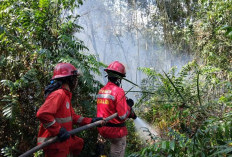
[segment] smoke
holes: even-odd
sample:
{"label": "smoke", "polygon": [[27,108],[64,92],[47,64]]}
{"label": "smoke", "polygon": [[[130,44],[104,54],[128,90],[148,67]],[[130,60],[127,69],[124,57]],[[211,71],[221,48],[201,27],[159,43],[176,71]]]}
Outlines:
{"label": "smoke", "polygon": [[[160,45],[161,37],[162,33],[160,28],[153,23],[156,22],[152,20],[152,16],[157,9],[156,6],[155,1],[151,0],[144,1],[140,0],[136,1],[118,0],[86,0],[82,6],[75,10],[75,14],[79,14],[80,16],[78,23],[85,29],[75,35],[82,40],[89,49],[89,53],[97,55],[97,60],[102,62],[107,65],[116,60],[124,63],[127,73],[127,79],[139,85],[140,85],[142,79],[147,78],[144,74],[138,70],[138,67],[144,67],[153,68],[159,71],[166,71],[175,65],[179,69],[190,60],[190,56],[184,56],[177,57],[170,52],[167,51],[164,46]],[[106,83],[105,72],[101,69],[102,76],[96,76],[102,83]],[[133,86],[129,83],[124,81],[123,86],[124,90],[128,90]],[[129,93],[128,96],[134,98],[138,96],[134,93]],[[135,88],[134,88],[134,90],[140,90]]]}

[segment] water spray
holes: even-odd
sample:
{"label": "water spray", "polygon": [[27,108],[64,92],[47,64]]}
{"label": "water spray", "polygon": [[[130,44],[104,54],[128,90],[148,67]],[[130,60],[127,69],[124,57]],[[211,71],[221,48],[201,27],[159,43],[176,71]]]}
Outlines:
{"label": "water spray", "polygon": [[141,140],[146,143],[151,143],[155,142],[155,141],[158,137],[159,136],[158,132],[145,121],[138,117],[134,120],[135,127],[138,134]]}
{"label": "water spray", "polygon": [[[135,127],[138,134],[141,140],[142,141],[146,143],[152,143],[156,141],[156,140],[159,136],[158,131],[154,128],[149,125],[146,121],[136,116],[136,118],[134,120]],[[127,92],[126,90],[126,94],[130,92],[140,92],[150,94],[155,94],[155,93],[148,91],[131,91],[135,86],[140,88],[141,88],[140,86],[125,78],[121,78],[128,82],[132,84],[133,86],[134,84],[134,87],[130,88]],[[134,112],[133,109],[132,111]]]}

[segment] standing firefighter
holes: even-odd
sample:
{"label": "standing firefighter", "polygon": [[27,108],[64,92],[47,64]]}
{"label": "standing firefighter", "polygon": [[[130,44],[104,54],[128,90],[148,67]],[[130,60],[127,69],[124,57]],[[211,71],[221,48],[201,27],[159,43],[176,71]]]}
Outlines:
{"label": "standing firefighter", "polygon": [[44,142],[53,136],[58,136],[59,142],[50,145],[44,148],[45,156],[48,157],[65,157],[71,152],[76,157],[81,151],[83,147],[84,143],[83,139],[76,136],[70,136],[68,131],[72,130],[73,124],[85,125],[102,119],[104,118],[86,118],[79,115],[75,114],[74,110],[71,105],[72,91],[76,88],[77,84],[78,76],[79,75],[76,68],[72,64],[66,63],[59,63],[55,67],[51,83],[50,85],[46,87],[45,91],[45,95],[46,99],[44,103],[40,108],[37,113],[37,117],[41,123],[39,130],[38,136],[37,143],[40,144]]}
{"label": "standing firefighter", "polygon": [[126,144],[126,136],[128,133],[127,129],[125,125],[125,119],[130,118],[136,119],[136,116],[132,109],[133,104],[134,104],[132,99],[126,99],[124,90],[121,87],[120,89],[122,78],[126,76],[125,68],[123,64],[117,61],[113,61],[105,70],[108,75],[108,83],[102,88],[100,90],[97,97],[97,117],[102,117],[104,118],[116,113],[118,114],[118,117],[114,119],[109,121],[105,126],[97,128],[99,132],[98,143],[98,154],[103,156],[102,152],[104,147],[103,145],[106,138],[111,142],[110,150],[110,157],[124,157],[125,150]]}

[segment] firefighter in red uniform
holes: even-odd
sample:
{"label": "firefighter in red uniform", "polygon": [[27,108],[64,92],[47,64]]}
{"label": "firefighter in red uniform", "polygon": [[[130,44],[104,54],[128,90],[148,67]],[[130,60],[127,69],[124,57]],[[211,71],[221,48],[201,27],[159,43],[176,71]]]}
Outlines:
{"label": "firefighter in red uniform", "polygon": [[70,136],[68,131],[72,130],[73,124],[85,125],[102,119],[104,118],[86,118],[79,115],[75,114],[74,110],[71,104],[72,91],[76,88],[77,84],[78,73],[76,68],[72,64],[66,63],[60,63],[55,67],[51,83],[50,85],[46,87],[45,91],[45,95],[46,99],[44,103],[40,108],[37,113],[37,117],[41,123],[38,134],[37,143],[40,144],[44,142],[53,136],[58,136],[59,142],[50,145],[44,148],[45,156],[48,157],[65,157],[71,152],[76,157],[81,151],[83,147],[84,143],[83,139],[76,136]]}
{"label": "firefighter in red uniform", "polygon": [[[108,83],[102,88],[100,90],[97,97],[97,117],[101,117],[105,118],[115,113],[118,113],[118,117],[114,119],[109,121],[105,126],[98,128],[99,133],[98,142],[98,147],[104,147],[103,146],[105,138],[109,140],[111,144],[110,149],[110,157],[124,157],[125,150],[126,144],[126,136],[128,133],[127,129],[125,125],[125,119],[130,118],[136,119],[136,116],[132,109],[134,103],[132,99],[128,99],[126,98],[124,90],[120,88],[122,77],[126,76],[125,68],[123,64],[117,61],[112,62],[105,70],[108,75]],[[102,156],[102,152],[97,153]],[[99,148],[100,151],[104,148]]]}

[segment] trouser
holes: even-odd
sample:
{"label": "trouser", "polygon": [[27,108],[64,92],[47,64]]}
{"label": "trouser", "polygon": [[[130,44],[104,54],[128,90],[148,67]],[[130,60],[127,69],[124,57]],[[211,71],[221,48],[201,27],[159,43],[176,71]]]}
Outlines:
{"label": "trouser", "polygon": [[109,140],[111,144],[110,149],[110,157],[124,157],[126,145],[126,136],[125,136],[121,138],[117,138],[109,139]]}
{"label": "trouser", "polygon": [[[118,138],[108,139],[110,142],[110,157],[124,157],[126,145],[126,136],[125,136],[121,138]],[[98,146],[97,155],[98,157],[102,155],[105,155],[104,150],[104,144],[106,143],[106,139],[99,134],[98,135],[98,143],[97,141]]]}
{"label": "trouser", "polygon": [[84,143],[83,139],[76,136],[72,136],[74,137],[71,137],[69,141],[70,143],[70,147],[63,149],[46,149],[44,150],[45,156],[46,157],[67,157],[70,152],[73,156],[73,157],[77,157],[80,153],[83,148],[84,144]]}

